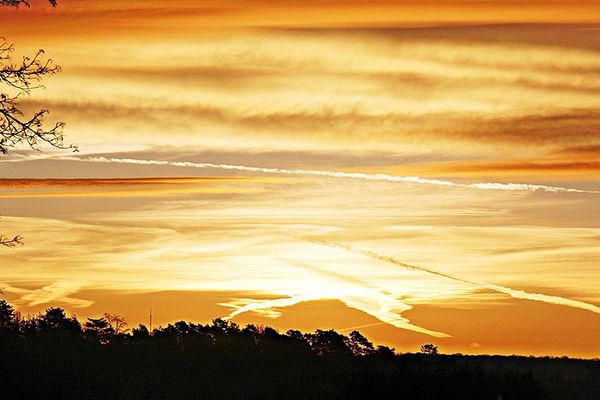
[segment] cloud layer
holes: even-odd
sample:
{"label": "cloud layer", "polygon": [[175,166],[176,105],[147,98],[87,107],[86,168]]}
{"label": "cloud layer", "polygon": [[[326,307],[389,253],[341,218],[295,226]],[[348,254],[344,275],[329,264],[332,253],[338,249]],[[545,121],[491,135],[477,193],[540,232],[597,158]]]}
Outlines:
{"label": "cloud layer", "polygon": [[[21,310],[35,311],[56,303],[85,316],[103,308],[130,316],[134,306],[123,300],[137,295],[144,313],[152,292],[218,294],[164,308],[163,322],[183,318],[182,308],[203,310],[239,321],[278,322],[283,330],[312,322],[347,318],[342,327],[362,325],[376,338],[405,351],[407,337],[419,342],[435,340],[456,351],[512,353],[520,340],[526,353],[597,356],[600,221],[598,167],[600,160],[600,25],[583,23],[598,19],[597,1],[443,1],[435,2],[383,1],[378,3],[355,1],[185,1],[174,3],[135,0],[130,2],[77,0],[61,3],[60,8],[1,9],[2,33],[17,44],[17,55],[34,53],[41,46],[64,70],[45,81],[47,88],[21,100],[26,114],[49,107],[48,123],[65,120],[67,138],[82,150],[77,157],[59,151],[33,155],[23,148],[2,159],[0,182],[0,232],[25,236],[26,246],[1,254],[0,285]],[[369,250],[353,252],[305,240],[309,238]],[[489,21],[517,23],[484,25]]]}
{"label": "cloud layer", "polygon": [[[238,30],[212,31],[190,29],[190,37],[166,37],[143,43],[125,33],[109,45],[98,38],[82,41],[57,37],[45,47],[59,61],[65,72],[47,81],[48,89],[22,101],[27,111],[50,108],[49,123],[59,119],[68,122],[68,138],[83,150],[112,145],[111,153],[144,150],[176,160],[181,152],[298,153],[312,154],[314,169],[334,169],[329,157],[357,156],[356,170],[367,164],[378,173],[405,176],[413,174],[428,179],[457,176],[474,181],[507,183],[527,174],[527,180],[554,186],[549,180],[595,180],[599,163],[600,44],[588,25],[503,26],[407,28]],[[291,169],[289,165],[277,163],[276,167]]]}

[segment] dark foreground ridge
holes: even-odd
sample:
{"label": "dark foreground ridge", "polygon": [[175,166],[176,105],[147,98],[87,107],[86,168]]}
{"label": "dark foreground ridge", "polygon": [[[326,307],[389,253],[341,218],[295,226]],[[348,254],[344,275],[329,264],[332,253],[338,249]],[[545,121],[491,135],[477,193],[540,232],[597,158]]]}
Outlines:
{"label": "dark foreground ridge", "polygon": [[[107,314],[102,318],[89,320],[83,325],[74,317],[68,317],[61,308],[51,308],[34,317],[20,318],[9,304],[0,299],[0,399],[411,399],[475,399],[479,400],[540,399],[600,399],[600,361],[547,358],[421,354],[396,354],[389,347],[375,346],[357,331],[346,336],[331,330],[307,333],[291,330],[282,335],[272,328],[249,325],[244,328],[218,318],[209,325],[180,322],[150,331],[142,325],[128,332],[121,318]],[[435,348],[424,346],[424,352],[435,353]]]}

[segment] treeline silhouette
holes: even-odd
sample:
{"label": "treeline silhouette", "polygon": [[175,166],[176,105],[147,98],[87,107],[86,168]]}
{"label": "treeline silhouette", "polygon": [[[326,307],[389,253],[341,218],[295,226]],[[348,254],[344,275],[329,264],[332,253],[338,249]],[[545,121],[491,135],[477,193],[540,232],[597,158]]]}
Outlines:
{"label": "treeline silhouette", "polygon": [[412,399],[504,399],[600,399],[600,361],[545,358],[424,354],[395,354],[394,350],[384,346],[375,346],[356,330],[347,336],[331,330],[319,330],[308,334],[292,329],[284,334],[268,327],[249,325],[243,328],[234,323],[217,318],[206,326],[182,321],[150,331],[143,325],[128,331],[122,318],[107,314],[100,318],[88,320],[83,324],[60,308],[51,308],[35,316],[23,318],[6,301],[0,300],[0,399]]}

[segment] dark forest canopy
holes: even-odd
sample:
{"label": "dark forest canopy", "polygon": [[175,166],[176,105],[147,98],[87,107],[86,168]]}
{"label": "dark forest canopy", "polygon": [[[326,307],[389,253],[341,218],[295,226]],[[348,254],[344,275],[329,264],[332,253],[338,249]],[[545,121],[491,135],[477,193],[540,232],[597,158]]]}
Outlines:
{"label": "dark forest canopy", "polygon": [[441,355],[430,352],[398,355],[388,347],[374,345],[356,330],[347,336],[331,330],[319,330],[307,334],[296,330],[280,333],[273,328],[250,325],[243,327],[219,318],[206,325],[182,321],[152,330],[142,325],[129,331],[121,317],[107,314],[99,318],[90,318],[83,324],[60,308],[51,308],[35,316],[23,318],[5,301],[0,302],[0,398],[105,399],[395,399],[585,399],[600,399],[600,361],[523,357]]}

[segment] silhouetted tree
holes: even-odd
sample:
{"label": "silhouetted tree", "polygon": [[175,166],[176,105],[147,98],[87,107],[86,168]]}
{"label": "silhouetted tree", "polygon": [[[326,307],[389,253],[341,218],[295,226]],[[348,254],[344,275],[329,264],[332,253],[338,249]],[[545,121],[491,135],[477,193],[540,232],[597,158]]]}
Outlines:
{"label": "silhouetted tree", "polygon": [[129,330],[125,328],[127,324],[123,317],[117,315],[113,315],[105,312],[102,317],[96,319],[92,318],[88,318],[88,320],[83,327],[84,332],[87,337],[92,340],[102,344],[107,344],[124,335]]}
{"label": "silhouetted tree", "polygon": [[35,320],[38,330],[43,333],[46,332],[60,331],[78,333],[81,331],[81,327],[75,316],[67,317],[64,309],[57,307],[53,307],[46,309],[45,313],[41,315]]}
{"label": "silhouetted tree", "polygon": [[[0,153],[5,154],[11,149],[20,144],[24,143],[34,150],[40,150],[41,144],[45,143],[57,148],[78,150],[75,145],[64,145],[63,133],[64,123],[60,122],[49,128],[44,128],[44,118],[48,111],[44,108],[27,117],[22,110],[19,101],[22,97],[30,94],[32,90],[43,87],[42,81],[45,76],[52,75],[60,71],[60,66],[54,64],[51,59],[44,59],[44,51],[40,49],[36,54],[30,57],[24,57],[18,61],[13,59],[14,45],[7,42],[5,38],[0,36],[0,83],[5,84],[0,90]],[[0,234],[0,246],[12,248],[23,244],[22,236],[7,237]],[[18,7],[22,5],[29,7],[29,0],[0,0],[0,6]],[[53,7],[57,5],[56,0],[48,0]]]}
{"label": "silhouetted tree", "polygon": [[115,332],[105,318],[103,317],[96,319],[92,318],[88,318],[88,321],[84,324],[83,329],[86,337],[93,341],[97,342],[101,344],[108,344],[115,337]]}
{"label": "silhouetted tree", "polygon": [[137,328],[133,328],[131,334],[132,339],[135,341],[141,341],[146,340],[150,337],[150,333],[148,329],[145,325],[140,324]]}
{"label": "silhouetted tree", "polygon": [[425,344],[420,347],[420,352],[424,354],[435,355],[439,354],[438,353],[438,347],[430,343],[429,344]]}
{"label": "silhouetted tree", "polygon": [[258,342],[261,332],[261,330],[256,326],[252,324],[249,324],[241,330],[241,333],[249,338],[253,341]]}
{"label": "silhouetted tree", "polygon": [[107,321],[109,325],[112,329],[117,335],[126,333],[128,331],[127,327],[127,323],[125,319],[121,316],[107,313],[103,313],[103,318]]}
{"label": "silhouetted tree", "polygon": [[224,335],[232,334],[240,332],[239,325],[233,322],[219,318],[212,320],[213,332],[219,334],[226,334]]}
{"label": "silhouetted tree", "polygon": [[305,340],[304,335],[301,331],[297,330],[288,330],[286,333],[287,336],[295,340],[301,341]]}
{"label": "silhouetted tree", "polygon": [[349,346],[353,354],[360,356],[372,355],[375,351],[373,344],[359,332],[357,331],[352,331],[349,336]]}
{"label": "silhouetted tree", "polygon": [[14,308],[4,300],[0,300],[0,329],[5,329],[11,327],[14,321],[15,315]]}
{"label": "silhouetted tree", "polygon": [[333,330],[324,331],[319,329],[313,334],[306,335],[312,349],[319,355],[331,354],[344,355],[348,355],[352,353],[352,351],[348,346],[348,341],[346,337]]}
{"label": "silhouetted tree", "polygon": [[379,345],[378,344],[375,355],[376,354],[381,357],[388,358],[394,357],[396,354],[394,348],[391,348],[387,346]]}

